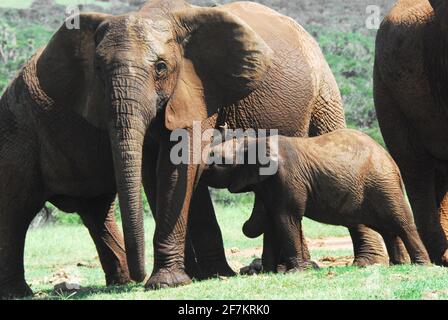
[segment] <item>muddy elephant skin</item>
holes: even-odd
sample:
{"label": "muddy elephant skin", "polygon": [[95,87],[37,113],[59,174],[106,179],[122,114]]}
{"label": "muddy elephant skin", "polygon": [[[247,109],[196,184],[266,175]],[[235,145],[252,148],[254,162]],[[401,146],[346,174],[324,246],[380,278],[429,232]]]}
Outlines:
{"label": "muddy elephant skin", "polygon": [[447,196],[448,186],[448,139],[446,133],[448,129],[448,95],[446,89],[448,85],[448,2],[441,0],[403,1],[397,2],[382,23],[377,35],[374,74],[374,90],[375,106],[382,134],[388,149],[400,168],[419,232],[433,262],[440,265],[448,265],[448,247],[446,235],[448,231],[448,200]]}
{"label": "muddy elephant skin", "polygon": [[[343,129],[312,138],[278,137],[278,149],[268,148],[271,163],[277,163],[278,170],[273,175],[264,175],[260,170],[262,164],[228,164],[238,151],[248,157],[249,150],[255,150],[254,144],[265,143],[266,138],[230,140],[211,148],[211,155],[222,160],[224,164],[210,164],[204,173],[204,177],[218,183],[222,187],[226,185],[232,193],[249,189],[255,192],[256,201],[261,203],[242,228],[248,237],[258,237],[263,233],[271,239],[266,243],[275,258],[264,259],[263,268],[268,271],[273,271],[278,264],[285,263],[287,270],[302,270],[312,266],[303,236],[300,220],[304,216],[323,223],[351,227],[361,224],[365,225],[379,232],[385,241],[392,264],[397,262],[396,251],[403,241],[413,263],[429,264],[429,257],[419,236],[413,219],[412,212],[405,199],[403,185],[398,167],[386,151],[372,139],[363,133],[347,129]],[[275,140],[268,142],[273,145]]]}

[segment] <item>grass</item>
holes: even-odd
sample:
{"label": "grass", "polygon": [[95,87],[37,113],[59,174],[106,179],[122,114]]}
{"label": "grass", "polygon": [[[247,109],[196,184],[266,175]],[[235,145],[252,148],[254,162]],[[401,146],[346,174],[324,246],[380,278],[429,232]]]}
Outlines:
{"label": "grass", "polygon": [[[448,299],[448,270],[440,267],[398,266],[393,267],[375,266],[361,269],[352,267],[334,267],[294,274],[278,275],[272,274],[253,276],[241,276],[225,279],[213,279],[194,283],[188,286],[158,291],[145,291],[142,286],[137,284],[114,287],[105,287],[103,273],[99,263],[95,249],[86,229],[78,224],[61,224],[30,230],[26,243],[25,258],[26,277],[39,299],[183,299],[423,299]],[[227,205],[217,204],[217,214],[223,233],[226,248],[238,248],[240,252],[261,246],[261,239],[247,239],[242,235],[241,226],[251,213],[251,205]],[[54,274],[62,270],[81,279],[82,290],[74,295],[54,293],[49,280]],[[307,237],[312,238],[347,236],[347,230],[341,227],[329,226],[306,220],[304,226]],[[351,249],[313,249],[312,256],[315,261],[324,256],[340,257],[353,255]],[[149,216],[146,220],[147,270],[151,270],[152,256],[152,237],[154,230],[153,220]],[[250,255],[229,254],[228,258],[232,266],[243,266],[250,262],[254,257]],[[79,262],[83,263],[84,267],[77,267]]]}
{"label": "grass", "polygon": [[23,9],[30,7],[31,3],[32,5],[33,0],[2,0],[0,3],[0,7],[8,8],[12,8]]}

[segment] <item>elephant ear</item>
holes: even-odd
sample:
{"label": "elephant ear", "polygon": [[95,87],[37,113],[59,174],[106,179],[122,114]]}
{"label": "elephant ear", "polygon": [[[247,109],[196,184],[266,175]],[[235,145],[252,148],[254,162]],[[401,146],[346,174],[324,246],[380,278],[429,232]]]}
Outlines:
{"label": "elephant ear", "polygon": [[206,117],[216,112],[219,107],[239,101],[255,90],[263,80],[271,64],[272,51],[262,38],[247,24],[237,16],[218,8],[195,8],[178,11],[173,13],[173,18],[178,28],[178,40],[182,45],[184,59],[180,66],[179,75],[176,87],[166,109],[166,127],[171,130],[191,126],[194,120],[202,120]]}
{"label": "elephant ear", "polygon": [[253,187],[259,183],[267,178],[266,176],[261,176],[259,172],[259,166],[246,164],[241,166],[241,169],[237,171],[235,177],[230,185],[227,189],[232,193],[242,193],[252,191]]}
{"label": "elephant ear", "polygon": [[[239,150],[243,147],[244,153],[244,164],[238,165],[238,168],[235,173],[232,181],[228,189],[232,193],[239,193],[253,191],[253,189],[256,185],[270,177],[267,175],[263,175],[260,169],[264,166],[260,162],[260,158],[259,149],[261,144],[259,142],[256,138],[245,137],[238,140],[236,149]],[[267,160],[272,161],[271,156],[268,149]]]}
{"label": "elephant ear", "polygon": [[[105,118],[101,113],[105,113],[103,88],[100,81],[96,77],[94,71],[95,41],[95,32],[99,26],[109,15],[94,13],[83,13],[78,16],[70,17],[53,36],[38,58],[36,65],[36,73],[37,85],[33,85],[35,90],[42,90],[41,94],[45,94],[53,104],[59,107],[70,108],[84,117],[95,125],[101,125]],[[75,21],[79,21],[79,26],[76,25]]]}

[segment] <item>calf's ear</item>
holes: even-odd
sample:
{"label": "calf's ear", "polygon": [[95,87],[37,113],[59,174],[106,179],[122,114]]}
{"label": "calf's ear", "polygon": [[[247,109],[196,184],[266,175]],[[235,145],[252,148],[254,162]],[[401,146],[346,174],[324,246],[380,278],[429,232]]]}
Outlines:
{"label": "calf's ear", "polygon": [[[262,182],[273,175],[277,173],[278,167],[278,154],[277,139],[259,139],[250,137],[246,137],[242,140],[240,140],[237,149],[244,148],[244,158],[245,164],[240,165],[236,171],[233,182],[228,188],[231,193],[238,193],[252,191],[254,186]],[[266,147],[264,148],[265,156],[262,156],[263,153],[261,148]]]}

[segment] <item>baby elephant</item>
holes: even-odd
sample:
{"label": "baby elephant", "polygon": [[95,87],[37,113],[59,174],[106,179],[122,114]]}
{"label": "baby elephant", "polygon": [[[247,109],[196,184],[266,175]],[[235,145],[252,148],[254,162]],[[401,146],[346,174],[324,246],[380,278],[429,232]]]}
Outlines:
{"label": "baby elephant", "polygon": [[[212,187],[227,188],[232,192],[254,191],[257,205],[243,229],[247,236],[256,237],[269,231],[272,241],[277,243],[274,250],[281,253],[281,259],[286,265],[287,270],[301,270],[311,265],[306,244],[302,237],[301,220],[304,216],[323,223],[351,227],[361,224],[365,225],[379,232],[385,241],[389,256],[393,259],[401,238],[414,264],[429,264],[429,257],[417,231],[410,208],[405,200],[403,185],[398,167],[390,156],[384,149],[368,136],[355,130],[343,129],[313,138],[303,138],[278,136],[267,138],[255,138],[233,139],[212,147],[209,157],[213,160],[221,160],[224,164],[211,164],[205,169],[204,178]],[[261,146],[266,146],[269,163],[257,161],[247,162],[251,157],[250,153]],[[260,169],[278,168],[272,175],[262,175]],[[245,164],[235,163],[238,155],[244,155]]]}

